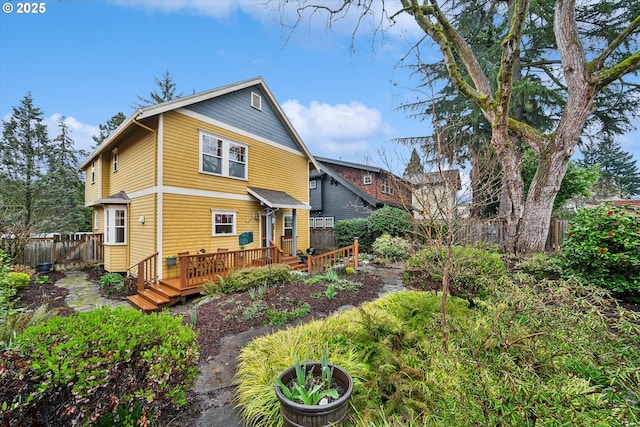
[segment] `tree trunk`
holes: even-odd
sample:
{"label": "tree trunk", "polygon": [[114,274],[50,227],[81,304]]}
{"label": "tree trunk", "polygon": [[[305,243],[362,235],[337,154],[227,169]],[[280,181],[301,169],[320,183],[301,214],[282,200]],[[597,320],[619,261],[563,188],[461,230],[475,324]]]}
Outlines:
{"label": "tree trunk", "polygon": [[525,204],[524,213],[519,225],[516,246],[517,252],[527,253],[544,251],[549,230],[549,226],[555,198],[558,192],[569,163],[570,157],[561,152],[555,152],[546,158],[540,159],[539,165],[529,190]]}

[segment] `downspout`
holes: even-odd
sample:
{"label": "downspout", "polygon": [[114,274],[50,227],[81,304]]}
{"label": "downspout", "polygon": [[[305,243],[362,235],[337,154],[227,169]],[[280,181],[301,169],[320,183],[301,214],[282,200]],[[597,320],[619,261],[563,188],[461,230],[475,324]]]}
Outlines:
{"label": "downspout", "polygon": [[[157,172],[157,198],[156,215],[157,213],[156,228],[156,246],[158,254],[156,261],[156,272],[160,277],[163,267],[163,212],[163,164],[164,166],[163,157],[164,115],[161,113],[158,118],[158,126],[156,150]],[[135,123],[144,128],[145,126],[136,121]]]}
{"label": "downspout", "polygon": [[291,255],[293,256],[297,256],[296,239],[297,241],[297,211],[296,209],[292,209],[292,246]]}

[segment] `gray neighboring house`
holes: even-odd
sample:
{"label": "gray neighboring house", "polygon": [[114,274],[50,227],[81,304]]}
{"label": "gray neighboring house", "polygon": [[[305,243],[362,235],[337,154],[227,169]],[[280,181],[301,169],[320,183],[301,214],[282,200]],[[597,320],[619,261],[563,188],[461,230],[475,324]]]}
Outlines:
{"label": "gray neighboring house", "polygon": [[309,177],[310,228],[314,229],[325,228],[333,228],[336,222],[341,220],[367,217],[375,210],[387,205],[399,207],[410,206],[412,202],[410,188],[403,179],[377,166],[359,164],[315,156],[316,161],[322,170],[311,170]]}

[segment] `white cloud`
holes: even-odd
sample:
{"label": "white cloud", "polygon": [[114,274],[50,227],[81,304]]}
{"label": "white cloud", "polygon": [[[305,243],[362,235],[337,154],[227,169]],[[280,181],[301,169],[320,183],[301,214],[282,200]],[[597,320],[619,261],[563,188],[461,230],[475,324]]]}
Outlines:
{"label": "white cloud", "polygon": [[123,6],[139,8],[150,10],[158,10],[165,13],[182,12],[201,14],[217,18],[223,18],[228,16],[237,9],[241,9],[247,12],[256,6],[256,2],[251,0],[217,0],[213,1],[209,0],[138,0],[134,1],[128,0],[111,0],[111,3]]}
{"label": "white cloud", "polygon": [[390,126],[385,122],[380,111],[367,107],[360,102],[354,101],[348,105],[344,104],[331,105],[314,101],[307,107],[303,105],[297,100],[287,100],[282,106],[292,124],[313,154],[330,157],[347,159],[352,158],[369,156],[373,150],[372,143],[384,139],[390,139],[392,132]]}
{"label": "white cloud", "polygon": [[[73,117],[65,117],[64,122],[67,126],[70,132],[69,137],[75,142],[74,146],[76,150],[83,150],[89,152],[93,151],[91,148],[95,143],[92,138],[93,135],[97,135],[99,133],[99,129],[98,125],[91,125],[82,123]],[[63,116],[59,113],[55,113],[44,120],[44,123],[47,127],[48,135],[51,140],[55,138],[59,135],[58,120]],[[80,161],[84,160],[82,157]]]}

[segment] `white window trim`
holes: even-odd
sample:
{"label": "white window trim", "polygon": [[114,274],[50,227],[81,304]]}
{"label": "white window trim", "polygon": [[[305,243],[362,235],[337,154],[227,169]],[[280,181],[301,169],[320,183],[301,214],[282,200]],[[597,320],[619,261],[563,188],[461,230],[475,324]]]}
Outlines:
{"label": "white window trim", "polygon": [[94,227],[92,227],[96,230],[99,229],[99,215],[98,211],[94,211],[93,220],[94,218]]}
{"label": "white window trim", "polygon": [[314,218],[315,222],[314,228],[324,228],[324,218],[322,217],[316,217]]}
{"label": "white window trim", "polygon": [[316,189],[317,187],[317,181],[314,179],[309,181],[309,189]]}
{"label": "white window trim", "polygon": [[[220,176],[228,178],[246,181],[248,180],[249,148],[248,144],[241,143],[205,130],[200,129],[199,134],[199,169],[200,173],[216,176]],[[214,172],[204,171],[203,158],[205,154],[203,148],[203,135],[222,141],[222,173],[219,174]],[[229,154],[229,150],[232,145],[244,148],[244,177],[238,177],[229,175],[229,163],[231,160]]]}
{"label": "white window trim", "polygon": [[95,182],[95,161],[92,161],[91,164],[90,174],[91,180],[90,179],[91,184],[94,184]]}
{"label": "white window trim", "polygon": [[[233,236],[237,235],[237,226],[238,216],[237,211],[231,210],[215,209],[211,209],[212,215],[212,237],[224,237]],[[216,214],[229,215],[233,215],[232,233],[216,233],[215,222],[215,218]]]}
{"label": "white window trim", "polygon": [[310,217],[309,220],[309,228],[315,228],[315,219],[314,217]]}
{"label": "white window trim", "polygon": [[[127,227],[128,220],[127,207],[123,205],[108,205],[104,207],[104,245],[117,246],[127,245],[128,225]],[[116,213],[119,209],[124,211],[124,238],[123,242],[115,242],[116,234],[116,227],[115,225]]]}
{"label": "white window trim", "polygon": [[260,111],[262,110],[262,96],[255,92],[251,92],[251,107],[252,107]]}
{"label": "white window trim", "polygon": [[112,167],[113,172],[117,172],[118,170],[118,165],[119,159],[118,150],[117,148],[113,150],[112,151]]}
{"label": "white window trim", "polygon": [[327,228],[334,228],[334,217],[324,217],[324,227]]}
{"label": "white window trim", "polygon": [[372,183],[372,176],[370,175],[364,175],[363,178],[363,184],[366,185],[371,185]]}
{"label": "white window trim", "polygon": [[[282,235],[284,236],[286,235],[286,231],[287,229],[291,229],[292,231],[291,235],[293,235],[293,216],[290,212],[289,214],[283,214],[282,217]],[[291,219],[291,227],[286,227],[286,219],[289,218]]]}

